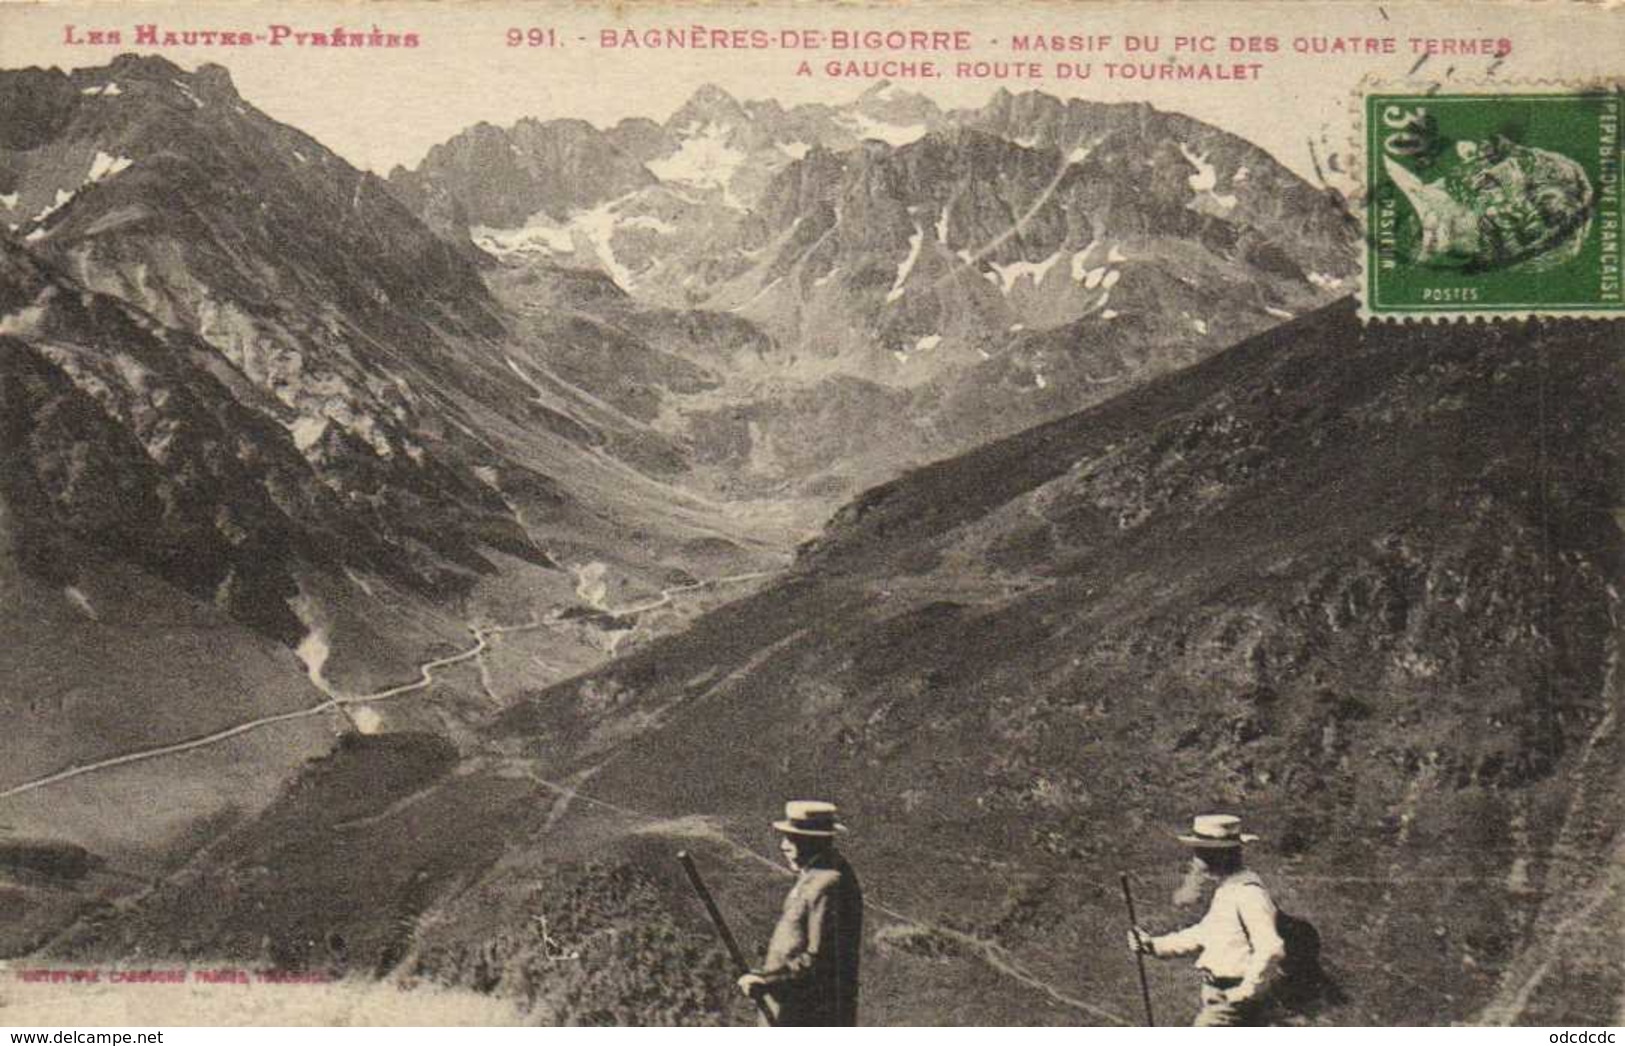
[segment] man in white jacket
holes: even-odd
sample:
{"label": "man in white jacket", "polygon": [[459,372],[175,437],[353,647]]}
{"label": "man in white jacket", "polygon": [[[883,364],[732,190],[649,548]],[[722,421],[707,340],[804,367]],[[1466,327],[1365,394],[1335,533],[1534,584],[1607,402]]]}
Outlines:
{"label": "man in white jacket", "polygon": [[1175,897],[1176,904],[1194,904],[1210,886],[1213,893],[1204,918],[1188,928],[1156,937],[1137,926],[1129,932],[1130,949],[1161,958],[1192,956],[1203,977],[1200,1008],[1194,1026],[1254,1026],[1269,1023],[1270,994],[1286,949],[1277,927],[1277,908],[1259,875],[1243,866],[1242,845],[1257,838],[1241,832],[1240,819],[1230,815],[1204,815],[1195,817],[1192,832],[1178,838],[1194,852],[1185,879]]}

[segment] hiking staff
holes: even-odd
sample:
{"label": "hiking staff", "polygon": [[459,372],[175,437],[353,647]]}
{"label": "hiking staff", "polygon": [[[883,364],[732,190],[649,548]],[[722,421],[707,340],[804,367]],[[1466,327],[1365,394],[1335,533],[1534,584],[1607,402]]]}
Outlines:
{"label": "hiking staff", "polygon": [[[1147,1027],[1155,1027],[1155,1022],[1149,990],[1143,951],[1135,950],[1135,956],[1143,1005],[1145,1010]],[[1129,879],[1127,872],[1122,872],[1119,877],[1128,914],[1131,930],[1137,929],[1138,925]]]}
{"label": "hiking staff", "polygon": [[[722,914],[696,867],[690,854],[686,850],[677,852],[677,859],[681,864],[694,891],[700,900],[732,962],[736,976],[742,976],[750,971],[742,951],[728,927]],[[765,999],[758,997],[753,1000],[764,1021],[770,1026],[774,1024],[774,1017]]]}
{"label": "hiking staff", "polygon": [[1242,831],[1240,817],[1227,814],[1196,815],[1190,832],[1177,838],[1191,853],[1184,880],[1174,896],[1175,904],[1188,905],[1209,894],[1206,913],[1193,926],[1154,937],[1137,926],[1130,932],[1130,947],[1137,954],[1161,958],[1192,957],[1202,976],[1201,1005],[1194,1022],[1197,1027],[1268,1026],[1277,1018],[1275,988],[1288,951],[1280,930],[1281,914],[1260,876],[1244,866],[1243,846],[1258,837]]}

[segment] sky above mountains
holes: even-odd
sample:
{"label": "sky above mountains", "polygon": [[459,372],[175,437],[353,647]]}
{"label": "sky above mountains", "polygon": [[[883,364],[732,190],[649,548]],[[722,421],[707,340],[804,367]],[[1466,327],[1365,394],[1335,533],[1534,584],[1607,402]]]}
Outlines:
{"label": "sky above mountains", "polygon": [[[1601,76],[1604,49],[1586,48],[1607,12],[1578,10],[1559,23],[1509,6],[1483,5],[1470,11],[1424,4],[1344,5],[1317,9],[1312,23],[1290,17],[1290,5],[1259,3],[1242,15],[1219,8],[1159,12],[1144,5],[1095,5],[1062,15],[1013,19],[1006,9],[940,7],[903,25],[898,15],[852,10],[835,17],[785,5],[730,12],[701,23],[719,28],[858,30],[881,26],[969,31],[974,49],[960,54],[903,54],[863,51],[608,50],[598,43],[602,29],[693,27],[695,11],[648,5],[631,18],[589,7],[538,7],[527,19],[498,9],[400,3],[370,11],[382,31],[419,34],[419,48],[336,51],[312,47],[171,47],[160,52],[187,69],[210,61],[228,65],[240,91],[273,117],[303,128],[356,165],[384,174],[395,164],[414,165],[432,145],[481,120],[507,125],[522,117],[579,117],[603,126],[634,115],[663,120],[703,83],[714,83],[740,98],[774,97],[787,106],[809,101],[849,102],[873,81],[831,79],[821,69],[829,59],[911,58],[936,60],[943,79],[898,81],[947,107],[982,106],[999,87],[1108,101],[1142,100],[1210,121],[1259,144],[1304,177],[1317,182],[1315,167],[1349,150],[1351,100],[1362,78],[1522,79]],[[162,29],[251,29],[286,23],[298,30],[372,30],[353,6],[312,4],[298,6],[234,5],[211,18],[203,5],[144,4],[138,14],[108,5],[4,5],[0,67],[100,65],[133,46],[136,23],[156,24]],[[1213,65],[1260,62],[1257,80],[1206,84],[1106,79],[1103,63],[1166,60]],[[1010,37],[1015,34],[1108,35],[1113,43],[1101,53],[1014,53]],[[1506,37],[1514,43],[1505,59],[1436,55],[1421,63],[1411,39],[1468,40]],[[959,61],[1037,61],[1044,79],[957,78],[953,66]],[[1326,55],[1311,52],[1347,38],[1395,38],[1394,54]],[[121,45],[67,45],[68,26],[121,30]],[[507,32],[553,28],[558,47],[507,46]],[[1277,37],[1276,53],[1236,53],[1229,38]],[[1124,52],[1128,34],[1160,37],[1156,54]],[[1057,79],[1056,62],[1093,64],[1088,80]],[[1214,51],[1174,50],[1176,36],[1213,37]],[[800,59],[810,59],[814,76],[797,77]]]}

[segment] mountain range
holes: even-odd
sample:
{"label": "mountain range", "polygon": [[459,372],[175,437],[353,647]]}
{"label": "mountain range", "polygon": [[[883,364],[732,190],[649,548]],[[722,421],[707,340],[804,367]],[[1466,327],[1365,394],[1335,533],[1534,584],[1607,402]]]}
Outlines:
{"label": "mountain range", "polygon": [[[521,310],[538,305],[537,286],[548,287],[538,331],[552,343],[573,338],[581,323],[561,328],[560,306],[627,330],[652,331],[651,308],[747,319],[765,341],[722,371],[720,388],[664,397],[659,425],[723,469],[707,483],[810,500],[815,523],[842,498],[912,467],[1078,409],[1335,298],[1353,285],[1355,227],[1337,194],[1311,187],[1250,143],[1195,120],[1149,108],[1001,92],[983,109],[943,111],[925,97],[880,82],[845,106],[740,102],[715,87],[702,88],[663,123],[630,119],[600,132],[579,120],[524,121],[506,130],[482,124],[433,149],[417,168],[391,171],[390,187],[453,243],[476,246],[502,260],[491,284],[498,297]],[[582,269],[600,272],[613,287],[580,287]],[[556,266],[570,267],[572,285],[559,288]]]}

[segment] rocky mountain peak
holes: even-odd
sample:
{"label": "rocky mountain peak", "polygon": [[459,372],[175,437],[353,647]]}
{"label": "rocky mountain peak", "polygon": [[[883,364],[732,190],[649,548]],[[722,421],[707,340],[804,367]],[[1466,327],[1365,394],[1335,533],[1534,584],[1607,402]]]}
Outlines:
{"label": "rocky mountain peak", "polygon": [[853,105],[854,111],[888,120],[899,125],[918,123],[933,127],[941,122],[942,112],[935,102],[923,94],[903,90],[888,80],[881,80],[864,92]]}
{"label": "rocky mountain peak", "polygon": [[240,97],[227,67],[213,63],[204,63],[192,75],[193,82],[211,92],[234,98]]}
{"label": "rocky mountain peak", "polygon": [[697,89],[687,101],[673,113],[666,123],[668,129],[679,132],[689,127],[710,125],[723,126],[732,126],[748,122],[751,118],[744,107],[725,90],[712,84],[706,84]]}
{"label": "rocky mountain peak", "polygon": [[[188,75],[182,68],[163,56],[154,54],[139,54],[126,52],[117,56],[105,67],[105,73],[135,79],[155,79],[176,78]],[[97,75],[103,71],[98,69],[80,69],[75,72],[87,75]],[[225,72],[222,67],[214,66],[212,68]]]}

